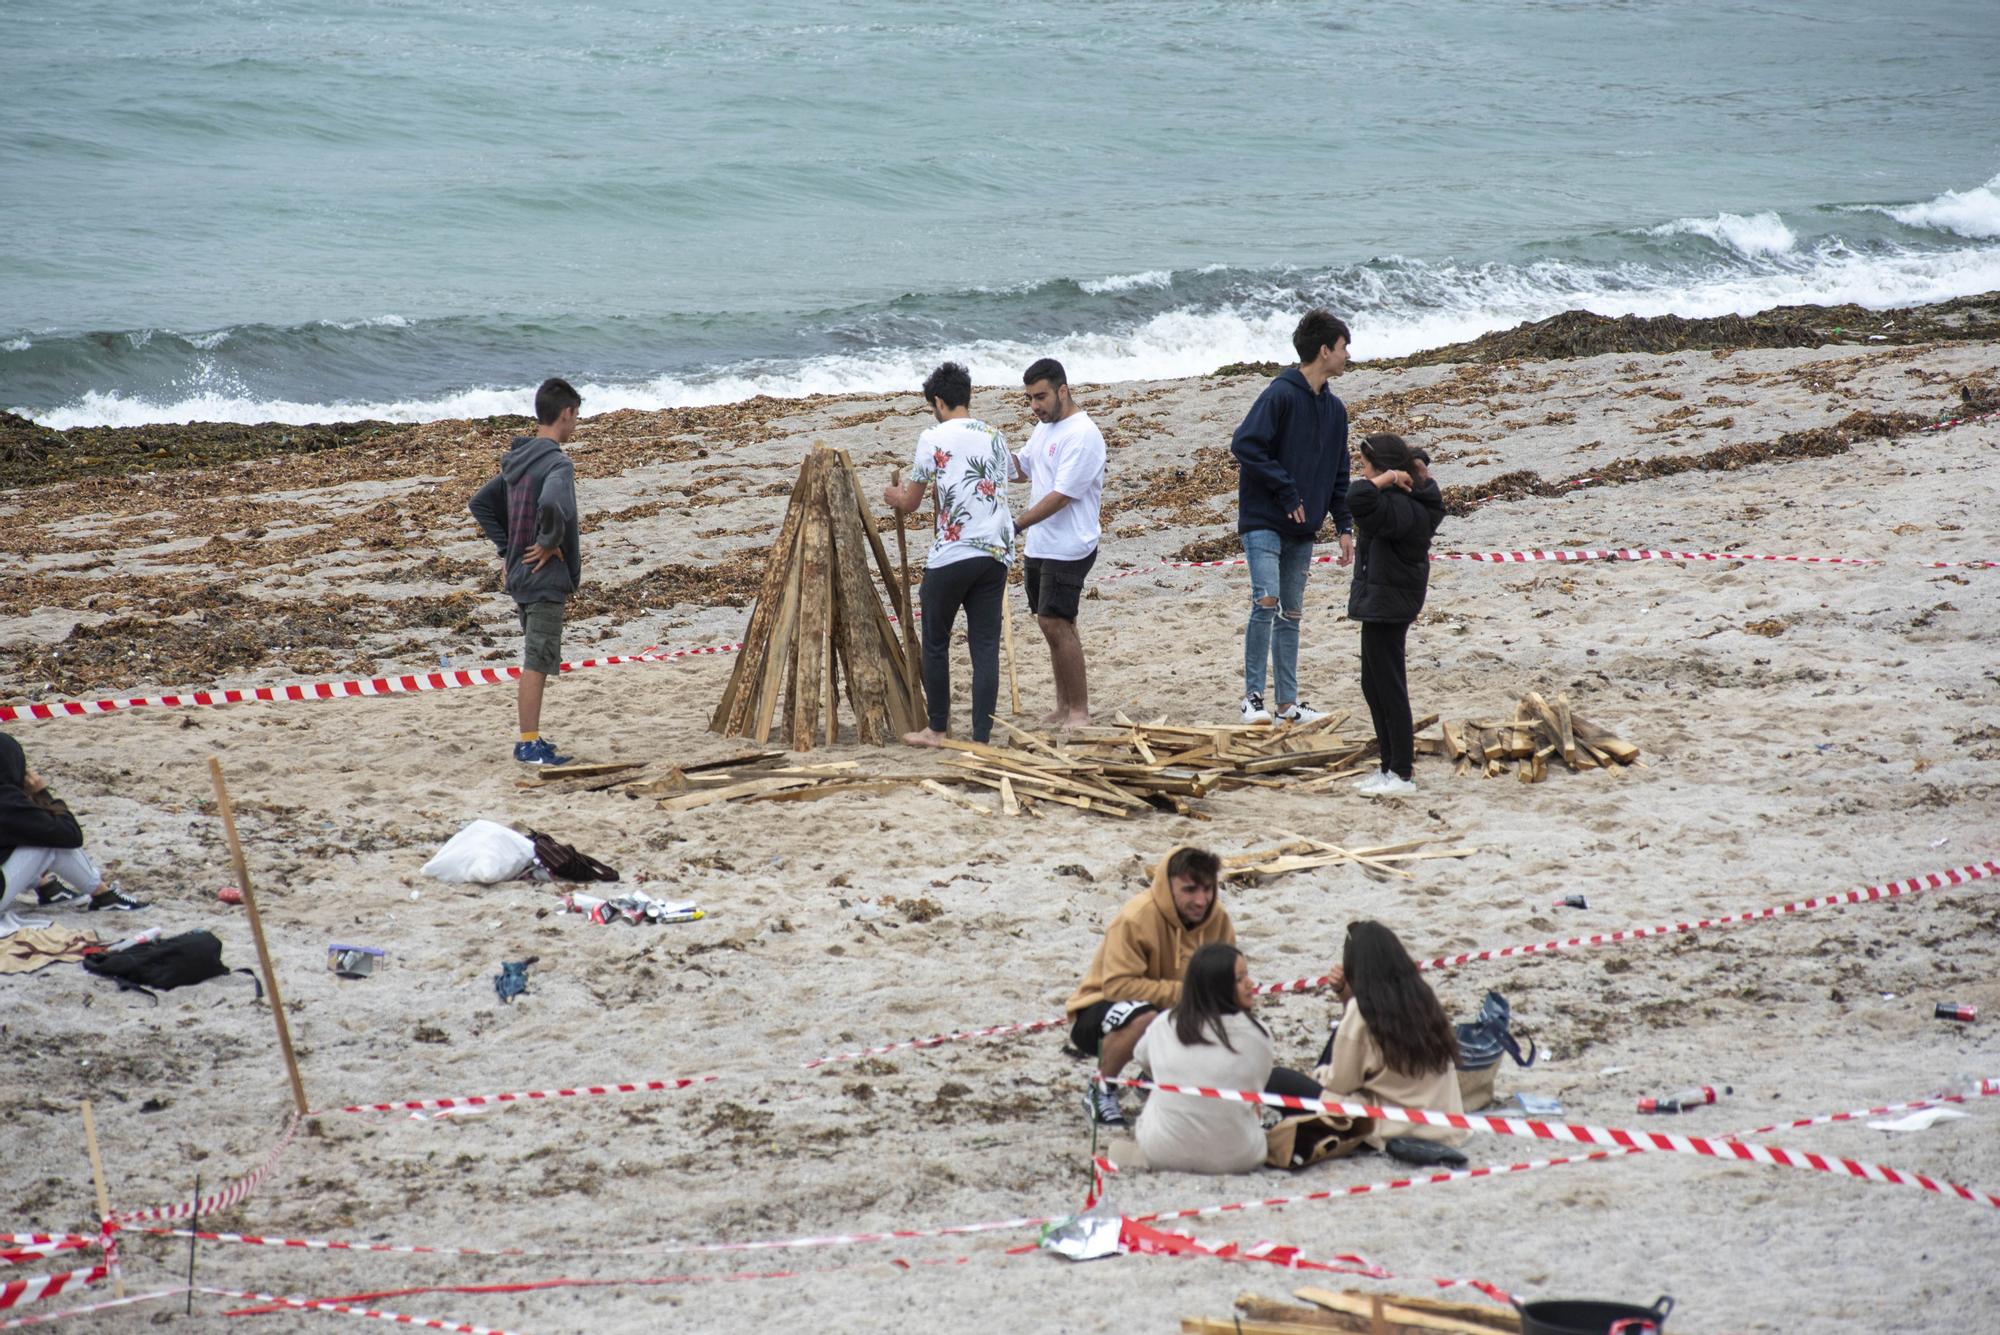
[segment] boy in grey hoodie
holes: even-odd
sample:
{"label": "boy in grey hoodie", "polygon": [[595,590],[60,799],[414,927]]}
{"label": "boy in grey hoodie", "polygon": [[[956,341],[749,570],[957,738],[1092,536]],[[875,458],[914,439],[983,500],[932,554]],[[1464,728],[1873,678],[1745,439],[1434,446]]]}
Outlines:
{"label": "boy in grey hoodie", "polygon": [[539,734],[541,706],[548,676],[559,672],[561,639],[566,601],[579,585],[581,565],[573,464],[560,448],[574,433],[581,405],[580,394],[564,380],[551,377],[537,389],[536,400],[537,434],[513,439],[498,474],[476,493],[468,507],[483,532],[493,541],[504,562],[506,590],[517,603],[524,634],[524,655],[516,696],[520,736],[513,752],[518,763],[556,766],[570,762]]}

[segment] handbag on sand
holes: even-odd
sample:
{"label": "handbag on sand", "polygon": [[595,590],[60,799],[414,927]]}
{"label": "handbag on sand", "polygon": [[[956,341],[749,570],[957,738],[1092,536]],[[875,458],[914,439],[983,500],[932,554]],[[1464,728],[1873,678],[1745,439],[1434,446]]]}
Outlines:
{"label": "handbag on sand", "polygon": [[1538,1054],[1531,1038],[1526,1057],[1510,1031],[1511,1007],[1499,992],[1488,991],[1479,1015],[1474,1021],[1455,1025],[1460,1054],[1457,1069],[1463,1109],[1472,1111],[1489,1106],[1494,1100],[1500,1057],[1509,1056],[1521,1067],[1532,1067]]}
{"label": "handbag on sand", "polygon": [[541,832],[530,832],[535,859],[554,881],[574,883],[592,881],[616,882],[621,878],[616,870],[571,846]]}
{"label": "handbag on sand", "polygon": [[1285,1118],[1265,1132],[1267,1145],[1266,1166],[1296,1171],[1323,1161],[1353,1154],[1374,1131],[1373,1119],[1325,1113],[1314,1113]]}

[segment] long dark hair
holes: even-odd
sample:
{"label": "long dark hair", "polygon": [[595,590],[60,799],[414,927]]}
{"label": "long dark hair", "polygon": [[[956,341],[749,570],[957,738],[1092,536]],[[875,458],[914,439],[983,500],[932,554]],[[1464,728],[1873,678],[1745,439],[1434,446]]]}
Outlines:
{"label": "long dark hair", "polygon": [[[1176,1038],[1187,1047],[1210,1042],[1203,1030],[1212,1030],[1216,1040],[1229,1051],[1236,1052],[1223,1024],[1226,1016],[1245,1013],[1236,998],[1235,964],[1242,954],[1236,947],[1221,942],[1201,946],[1191,957],[1183,979],[1180,999],[1173,1009]],[[1268,1033],[1254,1016],[1246,1016],[1262,1032]]]}
{"label": "long dark hair", "polygon": [[1411,1077],[1451,1070],[1459,1057],[1455,1031],[1435,994],[1394,932],[1379,923],[1364,920],[1349,923],[1341,965],[1362,1017],[1382,1049],[1388,1067]]}

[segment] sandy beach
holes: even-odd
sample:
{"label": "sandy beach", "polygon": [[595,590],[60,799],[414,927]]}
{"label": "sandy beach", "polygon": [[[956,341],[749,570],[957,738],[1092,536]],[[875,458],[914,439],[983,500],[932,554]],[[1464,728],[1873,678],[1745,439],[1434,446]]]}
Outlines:
{"label": "sandy beach", "polygon": [[[1200,815],[977,817],[923,790],[668,814],[621,793],[540,794],[517,787],[508,685],[361,700],[158,710],[6,725],[81,817],[92,849],[153,911],[94,929],[212,929],[232,966],[256,963],[244,910],[216,902],[233,878],[205,767],[224,764],[314,1107],[717,1074],[697,1088],[506,1107],[466,1118],[326,1114],[312,1119],[256,1194],[203,1227],[286,1238],[539,1250],[487,1259],[202,1246],[199,1284],[314,1297],[543,1280],[673,1278],[653,1286],[407,1294],[377,1305],[520,1332],[820,1328],[1157,1332],[1307,1283],[1430,1293],[1432,1278],[1480,1278],[1527,1297],[1676,1298],[1675,1332],[1912,1332],[2000,1327],[1995,1209],[1855,1178],[1665,1153],[1197,1219],[1197,1236],[1364,1255],[1397,1278],[1380,1283],[1213,1260],[1131,1256],[1080,1266],[1032,1253],[1033,1228],[881,1244],[700,1254],[642,1250],[1066,1215],[1088,1187],[1085,1072],[1053,1030],[802,1069],[825,1053],[1058,1014],[1111,914],[1176,841],[1229,853],[1274,844],[1281,829],[1358,845],[1430,838],[1481,850],[1394,881],[1333,867],[1224,891],[1258,981],[1324,973],[1349,919],[1379,918],[1423,957],[1757,909],[2000,856],[2000,571],[1926,566],[2000,557],[2000,419],[1919,431],[2000,390],[2000,343],[1973,342],[1650,353],[1354,370],[1336,383],[1360,431],[1395,430],[1430,448],[1452,506],[1439,549],[1635,548],[1870,558],[1853,567],[1733,561],[1499,565],[1439,562],[1409,652],[1415,711],[1482,718],[1556,690],[1645,751],[1646,769],[1486,781],[1421,757],[1411,800],[1249,789],[1205,798]],[[0,493],[11,576],[0,593],[0,698],[11,703],[513,663],[519,634],[465,505],[511,428],[445,421],[222,467],[97,476]],[[1931,1095],[1959,1075],[2000,1076],[2000,880],[1771,921],[1439,971],[1431,979],[1458,1019],[1496,988],[1544,1055],[1499,1088],[1560,1099],[1570,1122],[1632,1126],[1636,1098],[1702,1082],[1734,1092],[1667,1129],[1707,1135]],[[283,1129],[291,1103],[269,1016],[240,976],[144,1000],[67,964],[1,980],[12,1148],[0,1177],[13,1229],[92,1231],[95,1211],[77,1101],[94,1099],[114,1207],[173,1202],[251,1171]],[[575,443],[587,579],[564,646],[567,659],[737,640],[800,458],[816,439],[848,450],[874,495],[926,422],[914,393],[586,417]],[[1104,546],[1080,624],[1099,716],[1233,722],[1249,585],[1241,568],[1118,570],[1237,555],[1229,434],[1266,379],[1250,374],[1082,387],[1110,446]],[[727,657],[579,671],[550,688],[545,729],[578,757],[666,765],[734,755],[743,744],[707,732]],[[562,912],[550,885],[441,885],[418,870],[451,833],[479,816],[547,830],[708,916],[684,926],[601,927]],[[1832,1124],[1758,1139],[2000,1190],[1998,1099],[1916,1134]],[[1378,1155],[1230,1180],[1161,1173],[1114,1179],[1111,1206],[1128,1214],[1340,1189],[1404,1175]],[[1300,670],[1307,700],[1363,716],[1344,570],[1318,566],[1308,587]],[[1331,1002],[1313,993],[1265,1000],[1282,1062],[1310,1061]],[[125,1279],[134,1293],[184,1283],[186,1240],[125,1236]],[[97,1330],[235,1328],[208,1297],[93,1317]],[[1025,722],[1051,706],[1049,671],[1015,589]],[[886,774],[930,773],[939,758],[841,743],[812,757]],[[375,977],[342,982],[323,965],[333,940],[385,949]],[[973,411],[1017,439],[1030,425],[1015,393],[980,389]],[[1475,1165],[1545,1158],[1546,1145],[1478,1135]],[[500,962],[534,956],[528,995],[502,1006],[491,984]],[[1972,1026],[1932,1018],[1940,1000],[1978,1006]],[[964,729],[968,668],[959,655],[954,723]]]}

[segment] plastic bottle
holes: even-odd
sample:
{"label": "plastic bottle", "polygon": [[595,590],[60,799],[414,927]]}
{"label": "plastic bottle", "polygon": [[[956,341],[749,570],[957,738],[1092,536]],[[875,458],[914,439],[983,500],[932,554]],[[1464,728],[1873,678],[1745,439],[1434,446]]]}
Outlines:
{"label": "plastic bottle", "polygon": [[154,927],[141,932],[129,938],[122,940],[107,949],[114,951],[122,950],[159,940],[164,935],[164,930],[158,927]]}
{"label": "plastic bottle", "polygon": [[[1641,1114],[1671,1114],[1684,1112],[1716,1102],[1717,1094],[1714,1087],[1704,1085],[1684,1088],[1662,1097],[1646,1097],[1638,1100],[1637,1109]],[[1733,1087],[1726,1086],[1722,1089],[1725,1094],[1733,1093]]]}

